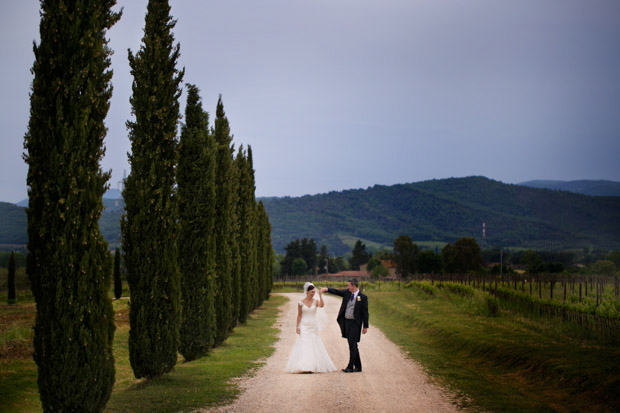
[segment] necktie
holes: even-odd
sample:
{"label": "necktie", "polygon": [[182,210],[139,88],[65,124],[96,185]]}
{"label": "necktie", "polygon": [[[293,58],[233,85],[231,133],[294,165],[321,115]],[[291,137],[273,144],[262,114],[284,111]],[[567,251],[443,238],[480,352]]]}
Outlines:
{"label": "necktie", "polygon": [[350,299],[350,301],[353,301],[354,299],[354,294],[351,294]]}

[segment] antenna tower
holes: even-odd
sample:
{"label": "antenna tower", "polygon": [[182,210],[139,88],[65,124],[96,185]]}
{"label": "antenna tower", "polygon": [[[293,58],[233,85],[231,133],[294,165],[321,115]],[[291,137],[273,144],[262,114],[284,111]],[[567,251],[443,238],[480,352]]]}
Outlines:
{"label": "antenna tower", "polygon": [[122,180],[118,181],[117,184],[117,189],[122,192],[123,187],[126,177],[126,170],[125,168]]}

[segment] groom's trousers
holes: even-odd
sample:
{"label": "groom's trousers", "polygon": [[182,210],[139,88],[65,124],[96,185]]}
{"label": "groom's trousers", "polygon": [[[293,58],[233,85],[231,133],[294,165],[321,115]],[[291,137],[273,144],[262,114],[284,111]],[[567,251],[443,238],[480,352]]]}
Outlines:
{"label": "groom's trousers", "polygon": [[361,371],[362,369],[361,359],[360,358],[357,339],[360,333],[360,326],[355,319],[345,319],[345,330],[349,348],[349,362],[347,368],[353,369],[354,368]]}

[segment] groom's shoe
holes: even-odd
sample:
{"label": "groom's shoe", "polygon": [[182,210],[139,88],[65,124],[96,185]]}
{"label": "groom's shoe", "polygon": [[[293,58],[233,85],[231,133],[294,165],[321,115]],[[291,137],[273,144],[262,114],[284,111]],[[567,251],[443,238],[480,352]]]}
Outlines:
{"label": "groom's shoe", "polygon": [[362,370],[360,369],[355,368],[354,370],[353,368],[353,372],[362,372]]}
{"label": "groom's shoe", "polygon": [[346,373],[351,373],[357,371],[351,368],[347,367],[347,368],[341,370]]}

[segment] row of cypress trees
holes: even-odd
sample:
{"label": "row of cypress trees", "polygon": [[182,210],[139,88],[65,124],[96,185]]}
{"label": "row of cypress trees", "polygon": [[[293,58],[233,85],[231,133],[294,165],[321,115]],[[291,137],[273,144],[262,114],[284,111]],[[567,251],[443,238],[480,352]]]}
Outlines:
{"label": "row of cypress trees", "polygon": [[250,312],[261,304],[271,290],[272,253],[269,221],[262,203],[256,203],[254,174],[251,148],[235,151],[221,96],[218,100],[213,128],[209,128],[209,115],[203,109],[198,87],[187,84],[187,100],[180,140],[176,136],[183,71],[175,69],[180,52],[172,33],[176,22],[171,19],[168,0],[150,0],[145,21],[143,44],[136,55],[128,54],[134,80],[131,101],[135,121],[127,123],[132,147],[130,158],[131,172],[125,181],[124,197],[126,212],[122,221],[123,248],[131,298],[129,352],[135,377],[155,377],[169,372],[176,364],[178,350],[187,361],[206,355],[209,349],[222,343],[239,322],[244,322]]}
{"label": "row of cypress trees", "polygon": [[223,342],[238,322],[245,322],[248,314],[262,303],[271,290],[272,249],[270,236],[271,228],[262,203],[256,203],[253,165],[251,147],[245,152],[242,146],[235,156],[229,124],[225,114],[221,97],[218,99],[214,129],[209,129],[209,114],[203,110],[198,87],[189,84],[185,116],[179,146],[179,160],[177,178],[180,225],[179,244],[180,264],[182,276],[181,291],[183,310],[179,351],[187,361],[206,355],[210,348]]}
{"label": "row of cypress trees", "polygon": [[[171,19],[168,0],[149,0],[145,22],[143,44],[137,54],[128,53],[133,81],[131,102],[134,121],[127,122],[133,152],[129,157],[131,172],[125,182],[125,214],[121,223],[125,264],[131,297],[129,351],[131,365],[136,377],[156,377],[173,369],[179,350],[187,360],[198,357],[225,339],[236,324],[267,297],[271,288],[271,248],[269,220],[262,205],[254,200],[254,181],[251,150],[240,149],[235,158],[230,129],[219,99],[214,130],[208,131],[208,115],[202,110],[197,88],[188,86],[188,107],[181,145],[176,137],[183,72],[176,69],[179,52],[171,31],[176,22]],[[65,2],[41,0],[40,43],[33,46],[35,58],[30,98],[30,118],[24,142],[29,197],[27,273],[37,305],[34,340],[34,358],[38,368],[38,384],[43,411],[102,411],[111,394],[115,373],[113,354],[114,315],[109,295],[112,258],[97,224],[103,208],[102,197],[111,173],[101,171],[106,129],[104,122],[112,92],[109,47],[105,34],[122,16],[111,11],[117,0],[77,0]]]}

